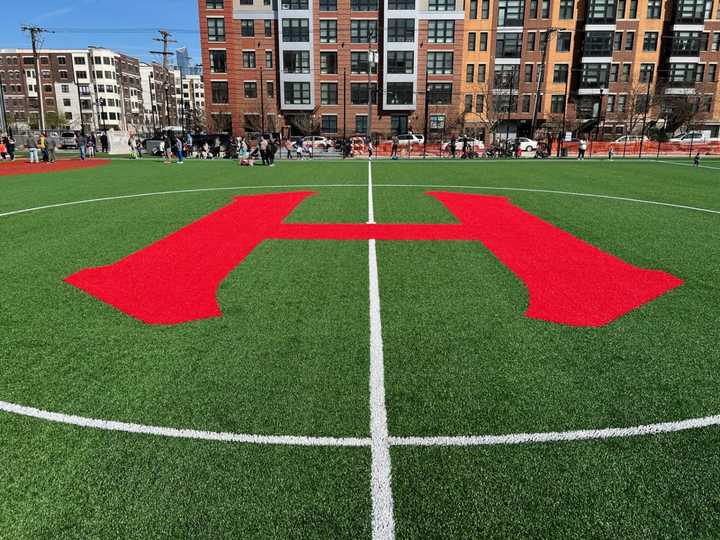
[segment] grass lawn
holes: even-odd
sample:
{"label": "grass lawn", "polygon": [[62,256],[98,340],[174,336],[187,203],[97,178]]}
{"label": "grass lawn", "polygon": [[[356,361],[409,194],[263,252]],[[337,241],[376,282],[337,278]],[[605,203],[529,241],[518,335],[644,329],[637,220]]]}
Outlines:
{"label": "grass lawn", "polygon": [[[80,269],[111,264],[230,203],[237,195],[314,190],[286,220],[298,223],[365,223],[368,219],[368,165],[365,161],[282,163],[273,168],[241,168],[230,162],[187,162],[183,166],[116,160],[102,168],[37,175],[0,177],[0,251],[3,255],[0,308],[0,401],[81,417],[155,426],[244,434],[371,439],[368,241],[269,240],[259,245],[223,282],[217,293],[223,316],[172,326],[147,326],[62,281]],[[526,286],[479,241],[377,241],[388,431],[394,437],[496,435],[638,426],[720,414],[720,328],[720,176],[716,170],[645,161],[523,161],[378,161],[372,164],[374,216],[378,223],[457,223],[456,219],[428,190],[507,196],[514,205],[635,266],[666,271],[684,280],[684,285],[600,328],[569,327],[523,316],[529,299]],[[0,538],[76,537],[368,537],[372,535],[371,447],[265,445],[177,438],[80,427],[0,412]],[[628,438],[486,446],[391,447],[395,531],[398,537],[713,537],[720,526],[720,429],[708,428]],[[104,200],[2,216],[14,210],[100,198]],[[714,213],[626,199],[698,207]]]}

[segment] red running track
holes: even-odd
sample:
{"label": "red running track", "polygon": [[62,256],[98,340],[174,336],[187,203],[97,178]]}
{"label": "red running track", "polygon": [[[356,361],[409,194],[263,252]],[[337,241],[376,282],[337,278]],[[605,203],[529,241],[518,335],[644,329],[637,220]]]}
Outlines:
{"label": "red running track", "polygon": [[94,168],[107,165],[112,162],[107,159],[93,159],[84,161],[79,159],[61,159],[53,163],[30,163],[23,159],[18,159],[12,162],[0,160],[0,176],[5,176],[52,173],[64,171]]}
{"label": "red running track", "polygon": [[[666,272],[639,268],[607,253],[510,203],[506,197],[439,192],[427,194],[436,198],[459,220],[459,224],[308,224],[284,223],[285,218],[312,192],[292,192],[237,197],[229,204],[111,265],[82,270],[66,278],[66,282],[131,316],[149,324],[176,324],[223,315],[216,299],[217,289],[228,274],[249,255],[256,246],[268,239],[309,240],[466,241],[479,241],[527,287],[529,299],[525,317],[572,326],[598,327],[603,326],[681,285],[683,281]],[[483,294],[480,288],[466,294]]]}

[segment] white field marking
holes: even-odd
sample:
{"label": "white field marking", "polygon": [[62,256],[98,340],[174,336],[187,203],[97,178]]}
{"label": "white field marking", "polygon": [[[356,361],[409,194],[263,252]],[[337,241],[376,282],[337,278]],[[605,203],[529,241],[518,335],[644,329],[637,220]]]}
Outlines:
{"label": "white field marking", "polygon": [[[0,218],[20,214],[47,209],[107,201],[165,195],[202,192],[265,189],[272,189],[346,187],[360,187],[365,188],[367,184],[298,184],[296,185],[270,185],[203,188],[134,194],[66,202],[10,211],[0,214]],[[451,185],[417,184],[378,184],[373,187],[444,189],[446,188],[455,189],[490,190],[544,193],[605,199],[663,206],[715,214],[720,214],[720,210],[716,210],[677,204],[615,196],[530,188],[521,188],[490,186]]]}
{"label": "white field marking", "polygon": [[[369,379],[370,401],[371,467],[372,527],[374,540],[392,540],[395,536],[395,531],[392,490],[390,448],[385,398],[384,363],[378,271],[375,239],[369,239],[369,305],[370,327],[370,375]],[[368,161],[368,188],[369,208],[368,223],[374,223],[373,207],[371,163]]]}
{"label": "white field marking", "polygon": [[[310,437],[302,436],[273,436],[200,431],[135,424],[55,413],[16,404],[0,401],[0,411],[54,422],[101,429],[170,437],[257,444],[271,444],[366,447],[371,446],[371,439],[361,438]],[[388,445],[393,446],[431,446],[435,445],[464,446],[529,443],[538,442],[555,442],[629,437],[671,432],[720,425],[720,415],[626,428],[609,428],[562,432],[527,433],[496,435],[431,437],[388,437]],[[508,188],[487,186],[428,185],[418,184],[386,184],[379,187],[407,187],[475,189],[533,192],[607,199],[665,206],[720,215],[720,211],[683,205],[604,195],[525,188]],[[365,184],[327,184],[323,185],[244,186],[194,189],[127,195],[63,203],[7,212],[0,217],[51,208],[111,200],[181,193],[231,190],[306,187],[365,187]],[[384,381],[384,369],[382,375]]]}
{"label": "white field marking", "polygon": [[625,428],[612,428],[555,432],[523,433],[500,435],[466,436],[414,437],[391,437],[390,441],[392,446],[475,446],[520,444],[621,438],[676,432],[720,425],[720,415],[688,419],[679,421],[651,424]]}
{"label": "white field marking", "polygon": [[[668,161],[660,160],[655,160],[656,162],[666,164],[667,164],[690,167],[694,167],[694,165],[693,164],[677,162]],[[707,169],[720,170],[720,167],[714,167],[700,164],[697,168],[703,168]]]}
{"label": "white field marking", "polygon": [[370,446],[370,439],[366,438],[266,435],[244,434],[224,432],[216,432],[155,426],[98,419],[46,411],[39,409],[6,402],[0,400],[0,411],[26,416],[53,422],[103,430],[152,435],[164,437],[270,445],[353,447],[365,447]]}

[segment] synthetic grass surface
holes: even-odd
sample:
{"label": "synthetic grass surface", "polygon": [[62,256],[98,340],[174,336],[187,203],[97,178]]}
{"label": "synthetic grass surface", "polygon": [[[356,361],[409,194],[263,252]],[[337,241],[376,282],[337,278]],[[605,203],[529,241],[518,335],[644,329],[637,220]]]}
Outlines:
{"label": "synthetic grass surface", "polygon": [[[0,400],[72,414],[166,426],[247,433],[368,437],[368,242],[272,241],[260,245],[220,286],[221,318],[169,327],[147,327],[61,282],[79,268],[109,264],[228,203],[234,195],[295,189],[279,187],[170,194],[62,207],[0,218],[0,253],[4,254],[0,284]],[[528,296],[522,284],[480,244],[472,242],[378,242],[388,418],[391,435],[453,435],[616,427],[718,414],[720,232],[718,215],[631,202],[546,193],[465,189],[511,197],[512,203],[637,266],[666,270],[685,280],[684,286],[600,329],[575,329],[523,318]],[[0,413],[0,511],[0,538],[185,536],[368,537],[370,529],[369,449],[268,447],[167,439],[62,426]],[[472,448],[392,448],[393,482],[399,537],[466,536],[712,536],[718,525],[717,428],[636,439]],[[376,222],[451,223],[456,220],[422,187],[386,187],[395,184],[517,187],[603,194],[720,209],[717,171],[646,162],[517,162],[373,163]],[[0,212],[90,198],[209,187],[321,185],[288,219],[294,222],[367,222],[367,163],[310,162],[241,169],[235,164],[188,162],[182,166],[116,161],[103,169],[0,179]]]}

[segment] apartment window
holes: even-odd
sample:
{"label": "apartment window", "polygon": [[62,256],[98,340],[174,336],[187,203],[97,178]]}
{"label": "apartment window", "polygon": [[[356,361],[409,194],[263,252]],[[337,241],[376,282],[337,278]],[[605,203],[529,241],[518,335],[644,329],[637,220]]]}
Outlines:
{"label": "apartment window", "polygon": [[541,18],[545,19],[549,18],[549,0],[542,0],[541,5]]}
{"label": "apartment window", "polygon": [[294,104],[302,105],[311,103],[310,94],[310,82],[284,82],[284,99],[286,104],[296,105]]}
{"label": "apartment window", "polygon": [[481,0],[481,18],[484,19],[489,19],[490,4],[490,0]]}
{"label": "apartment window", "polygon": [[464,113],[468,113],[472,112],[473,100],[473,95],[469,94],[468,94],[464,96]]}
{"label": "apartment window", "polygon": [[[589,24],[597,24],[614,23],[615,19],[615,0],[590,0],[586,21]],[[619,2],[624,2],[624,0],[619,0]]]}
{"label": "apartment window", "polygon": [[624,19],[625,17],[626,4],[626,0],[617,0],[616,9],[616,18],[619,19]]}
{"label": "apartment window", "polygon": [[327,133],[332,134],[337,133],[337,115],[321,115],[321,133]]}
{"label": "apartment window", "polygon": [[83,57],[74,57],[73,60],[75,65],[85,65],[85,58]]}
{"label": "apartment window", "polygon": [[414,70],[414,51],[387,51],[387,72],[393,74],[412,74]]}
{"label": "apartment window", "polygon": [[708,81],[711,82],[716,82],[717,80],[717,64],[708,64]]}
{"label": "apartment window", "polygon": [[283,53],[283,71],[286,73],[310,73],[310,51],[299,51],[285,50]]}
{"label": "apartment window", "polygon": [[631,64],[627,63],[626,63],[622,65],[622,69],[621,82],[630,82],[631,76]]}
{"label": "apartment window", "polygon": [[267,37],[272,37],[272,20],[268,19],[264,19],[264,36]]}
{"label": "apartment window", "polygon": [[387,96],[387,103],[390,105],[411,105],[414,101],[414,90],[412,82],[388,82],[386,94]]}
{"label": "apartment window", "polygon": [[658,42],[658,32],[645,32],[643,40],[643,51],[656,51]]}
{"label": "apartment window", "polygon": [[428,5],[428,11],[454,11],[456,6],[455,5],[455,0],[429,0]]}
{"label": "apartment window", "polygon": [[522,97],[521,112],[526,113],[530,112],[530,95],[523,95]]}
{"label": "apartment window", "polygon": [[614,95],[608,95],[607,98],[606,107],[606,111],[609,113],[613,113],[615,110],[615,104],[616,96]]}
{"label": "apartment window", "polygon": [[65,84],[62,84],[61,87],[61,92],[64,93],[69,93],[69,85]]}
{"label": "apartment window", "polygon": [[553,72],[553,83],[564,83],[568,81],[569,68],[568,64],[555,64]]}
{"label": "apartment window", "polygon": [[388,0],[388,10],[415,10],[415,0]]}
{"label": "apartment window", "polygon": [[63,105],[64,107],[68,107],[71,106],[71,100],[69,99],[63,99]]}
{"label": "apartment window", "polygon": [[609,78],[609,82],[616,82],[618,81],[619,69],[619,64],[612,64],[610,70]]}
{"label": "apartment window", "polygon": [[538,4],[538,0],[530,0],[529,17],[529,18],[533,19],[537,18]]}
{"label": "apartment window", "polygon": [[245,98],[257,98],[257,83],[255,82],[245,82],[244,85],[244,92]]}
{"label": "apartment window", "polygon": [[337,83],[320,83],[320,100],[321,104],[326,105],[337,105],[337,90],[338,86]]}
{"label": "apartment window", "polygon": [[323,74],[337,74],[337,52],[326,52],[324,51],[320,53],[320,72]]}
{"label": "apartment window", "polygon": [[571,41],[572,36],[571,32],[560,32],[557,34],[556,51],[559,52],[566,52],[570,51]]}
{"label": "apartment window", "polygon": [[256,59],[254,51],[243,51],[242,55],[243,59],[243,68],[252,69],[256,68]]}
{"label": "apartment window", "polygon": [[360,20],[351,20],[351,43],[367,43],[371,42],[376,43],[378,38],[377,25],[377,20],[360,19]]}
{"label": "apartment window", "polygon": [[529,83],[527,82],[532,82],[533,76],[533,64],[525,64],[524,69],[524,82]]}
{"label": "apartment window", "polygon": [[551,95],[551,113],[563,113],[565,109],[565,95]]}
{"label": "apartment window", "polygon": [[581,84],[585,87],[595,88],[604,87],[607,85],[608,77],[608,64],[590,63],[584,63],[583,67]]}
{"label": "apartment window", "polygon": [[519,58],[521,54],[522,42],[522,33],[498,33],[496,36],[496,58]]}
{"label": "apartment window", "polygon": [[[351,103],[354,105],[368,104],[368,87],[367,83],[351,83]],[[375,104],[377,100],[377,85],[372,82],[371,90],[372,103]]]}
{"label": "apartment window", "polygon": [[470,83],[474,82],[474,74],[475,68],[474,64],[467,64],[466,67],[466,82]]}
{"label": "apartment window", "polygon": [[661,16],[661,8],[662,0],[648,0],[647,9],[647,19],[659,19]]}
{"label": "apartment window", "polygon": [[697,65],[695,82],[702,82],[704,77],[704,73],[705,65],[703,64],[699,64]]}
{"label": "apartment window", "polygon": [[213,103],[220,104],[225,104],[229,102],[228,81],[211,81],[211,91],[212,99]]}
{"label": "apartment window", "polygon": [[225,31],[224,18],[207,18],[208,36],[208,40],[213,42],[225,41]]}
{"label": "apartment window", "polygon": [[[476,40],[477,36],[476,32],[469,32],[468,35],[468,45],[467,50],[470,51],[475,51],[476,49]],[[715,34],[719,35],[720,37],[720,34]]]}
{"label": "apartment window", "polygon": [[431,43],[454,43],[454,35],[455,21],[451,20],[430,20],[428,23],[428,41]]}
{"label": "apartment window", "polygon": [[[364,74],[368,73],[369,66],[368,59],[368,52],[359,52],[355,51],[351,53],[351,73],[358,74]],[[377,73],[377,64],[373,63],[371,67],[371,73]]]}
{"label": "apartment window", "polygon": [[337,43],[337,21],[333,19],[321,19],[319,23],[320,29],[320,43]]}
{"label": "apartment window", "polygon": [[355,132],[361,134],[367,133],[367,115],[355,115]]}
{"label": "apartment window", "polygon": [[469,18],[472,19],[477,19],[478,5],[478,0],[470,0]]}
{"label": "apartment window", "polygon": [[245,19],[240,21],[241,23],[241,36],[246,37],[252,37],[255,35],[254,30],[254,19]]}
{"label": "apartment window", "polygon": [[675,23],[695,24],[702,23],[705,17],[705,8],[706,0],[679,0],[676,5]]}
{"label": "apartment window", "polygon": [[337,0],[320,0],[319,5],[319,10],[322,11],[337,11]]}
{"label": "apartment window", "polygon": [[[282,34],[283,42],[309,42],[309,28],[308,19],[302,18],[284,18],[282,22]],[[323,23],[328,21],[320,20],[321,38],[322,43],[322,37]]]}
{"label": "apartment window", "polygon": [[617,109],[619,113],[623,113],[626,111],[626,107],[627,97],[626,95],[618,95],[617,104]]}
{"label": "apartment window", "polygon": [[635,33],[633,32],[626,32],[625,37],[625,50],[633,50],[634,46],[634,39]]}
{"label": "apartment window", "polygon": [[586,36],[583,51],[585,56],[611,56],[613,48],[613,32],[594,31],[586,32]]}
{"label": "apartment window", "polygon": [[427,69],[430,74],[453,74],[453,52],[428,52],[427,59]]}
{"label": "apartment window", "polygon": [[351,0],[351,9],[354,11],[378,11],[378,0]]}
{"label": "apartment window", "polygon": [[713,96],[711,95],[706,95],[702,97],[701,112],[707,113],[711,112],[712,108],[712,102]]}
{"label": "apartment window", "polygon": [[57,59],[58,65],[66,65],[67,63],[66,57],[62,56],[57,57]]}
{"label": "apartment window", "polygon": [[452,83],[430,83],[427,90],[428,96],[428,103],[436,105],[449,105],[452,101]]}
{"label": "apartment window", "polygon": [[476,97],[476,112],[479,113],[483,113],[484,111],[484,104],[485,98],[484,94],[478,94]]}
{"label": "apartment window", "polygon": [[509,65],[495,64],[494,77],[493,83],[496,88],[512,88],[516,86],[516,81],[519,81],[518,72],[519,66],[513,65]]}
{"label": "apartment window", "polygon": [[621,32],[615,32],[614,36],[613,45],[613,49],[617,51],[622,49],[622,39],[623,33]]}
{"label": "apartment window", "polygon": [[642,83],[648,83],[652,81],[654,65],[649,63],[644,63],[640,65],[640,70],[639,81]]}
{"label": "apartment window", "polygon": [[387,22],[388,42],[414,42],[415,24],[415,19],[388,19]]}
{"label": "apartment window", "polygon": [[223,9],[224,7],[224,0],[206,0],[206,8],[209,9]]}
{"label": "apartment window", "polygon": [[478,64],[477,69],[477,82],[485,82],[486,78],[486,65],[484,64]]}
{"label": "apartment window", "polygon": [[88,77],[87,71],[77,71],[76,73],[76,77],[79,79],[87,79]]}
{"label": "apartment window", "polygon": [[559,15],[560,19],[564,19],[565,20],[569,19],[573,19],[574,13],[574,0],[560,0],[560,6]]}
{"label": "apartment window", "polygon": [[266,82],[266,94],[269,98],[273,98],[274,96],[274,83],[270,81]]}
{"label": "apartment window", "polygon": [[59,78],[62,79],[68,79],[68,71],[64,70],[60,70],[59,73]]}
{"label": "apartment window", "polygon": [[499,0],[498,7],[498,25],[503,26],[522,26],[524,17],[524,0]]}
{"label": "apartment window", "polygon": [[482,51],[487,51],[488,33],[486,32],[482,32],[480,33],[480,37],[479,50]]}
{"label": "apartment window", "polygon": [[271,51],[265,51],[265,67],[270,69],[273,68],[273,52]]}
{"label": "apartment window", "polygon": [[630,6],[629,19],[633,19],[637,18],[638,2],[638,0],[630,0]]}
{"label": "apartment window", "polygon": [[535,47],[536,33],[533,31],[527,33],[526,44],[526,50],[529,51],[535,51]]}
{"label": "apartment window", "polygon": [[225,50],[209,50],[210,58],[211,72],[213,73],[226,73],[227,69],[227,54]]}

